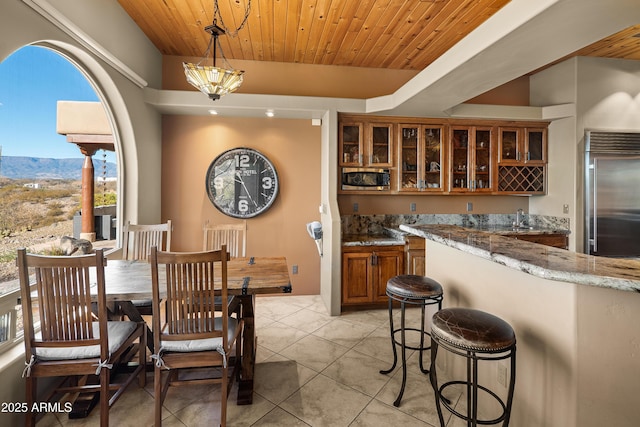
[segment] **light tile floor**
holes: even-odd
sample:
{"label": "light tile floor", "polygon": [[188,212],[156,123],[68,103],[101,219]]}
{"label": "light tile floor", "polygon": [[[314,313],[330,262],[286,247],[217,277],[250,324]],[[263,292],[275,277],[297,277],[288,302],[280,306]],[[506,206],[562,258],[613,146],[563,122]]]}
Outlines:
{"label": "light tile floor", "polygon": [[[390,368],[393,358],[389,334],[388,313],[386,309],[351,312],[333,317],[329,315],[319,296],[257,297],[256,310],[256,325],[258,341],[253,405],[238,406],[235,402],[236,388],[232,389],[228,404],[228,426],[331,426],[438,426],[433,392],[426,376],[419,372],[418,352],[408,351],[408,370],[406,390],[399,409],[393,406],[402,380],[401,364],[389,375],[380,375],[379,370]],[[220,393],[218,386],[191,386],[170,389],[164,405],[163,425],[168,427],[218,425]],[[147,388],[141,390],[134,382],[110,411],[110,424],[114,426],[153,426],[153,374],[149,372]],[[99,426],[99,411],[95,408],[88,418],[70,421],[65,414],[48,414],[37,426]],[[406,324],[420,324],[420,312],[416,309],[409,309]],[[447,426],[453,427],[465,425],[454,417]],[[425,362],[428,366],[429,353],[425,352]],[[457,402],[459,395],[450,397]]]}

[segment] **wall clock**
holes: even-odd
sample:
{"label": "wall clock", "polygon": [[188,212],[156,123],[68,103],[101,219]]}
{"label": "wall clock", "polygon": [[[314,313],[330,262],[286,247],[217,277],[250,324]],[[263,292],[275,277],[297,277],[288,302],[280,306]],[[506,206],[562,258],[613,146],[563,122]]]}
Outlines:
{"label": "wall clock", "polygon": [[279,186],[278,176],[274,166],[264,155],[254,149],[246,148],[235,148],[224,152],[215,158],[209,167],[206,176],[206,188],[209,198],[215,207],[226,215],[237,218],[249,218],[254,217],[268,210],[275,200]]}

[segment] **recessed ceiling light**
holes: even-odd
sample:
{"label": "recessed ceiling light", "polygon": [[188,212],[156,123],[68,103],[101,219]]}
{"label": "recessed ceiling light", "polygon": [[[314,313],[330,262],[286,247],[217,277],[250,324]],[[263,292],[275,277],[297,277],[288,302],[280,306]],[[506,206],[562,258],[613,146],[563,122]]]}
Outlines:
{"label": "recessed ceiling light", "polygon": [[272,110],[267,110],[265,114],[268,117],[273,117],[275,116],[275,112]]}
{"label": "recessed ceiling light", "polygon": [[209,114],[214,115],[218,115],[218,112],[217,111],[212,109],[213,110],[208,110]]}

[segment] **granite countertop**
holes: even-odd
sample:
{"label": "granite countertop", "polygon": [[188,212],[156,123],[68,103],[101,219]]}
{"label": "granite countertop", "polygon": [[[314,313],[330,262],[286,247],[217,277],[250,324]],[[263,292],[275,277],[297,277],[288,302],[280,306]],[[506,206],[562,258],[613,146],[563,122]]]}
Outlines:
{"label": "granite countertop", "polygon": [[640,260],[634,260],[597,257],[502,236],[491,230],[484,231],[452,225],[430,224],[432,225],[400,225],[400,230],[461,250],[526,273],[546,279],[629,291],[640,292]]}
{"label": "granite countertop", "polygon": [[518,227],[507,225],[487,225],[485,226],[481,226],[469,227],[470,230],[475,230],[488,232],[501,235],[514,235],[523,234],[532,235],[555,234],[570,234],[570,230],[566,229],[551,227]]}
{"label": "granite countertop", "polygon": [[[365,234],[350,233],[342,235],[342,246],[374,246],[397,245],[404,245],[405,241],[404,239],[405,235],[410,234],[400,229],[388,228],[382,228],[379,232],[375,233]],[[567,229],[548,227],[543,228],[537,227],[516,227],[508,225],[482,225],[471,228],[480,231],[485,231],[491,233],[510,236],[520,234],[536,235],[537,234],[568,234],[571,232]]]}
{"label": "granite countertop", "polygon": [[408,234],[397,230],[388,229],[379,234],[346,234],[342,236],[342,246],[381,246],[404,245],[404,235]]}

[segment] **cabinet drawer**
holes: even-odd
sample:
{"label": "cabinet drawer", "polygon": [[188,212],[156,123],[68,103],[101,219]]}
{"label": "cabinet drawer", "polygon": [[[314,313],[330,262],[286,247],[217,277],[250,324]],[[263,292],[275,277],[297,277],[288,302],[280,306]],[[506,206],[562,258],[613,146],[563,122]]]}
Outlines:
{"label": "cabinet drawer", "polygon": [[565,234],[521,234],[514,236],[509,236],[516,239],[523,240],[531,242],[559,248],[564,249],[568,249],[568,236]]}

